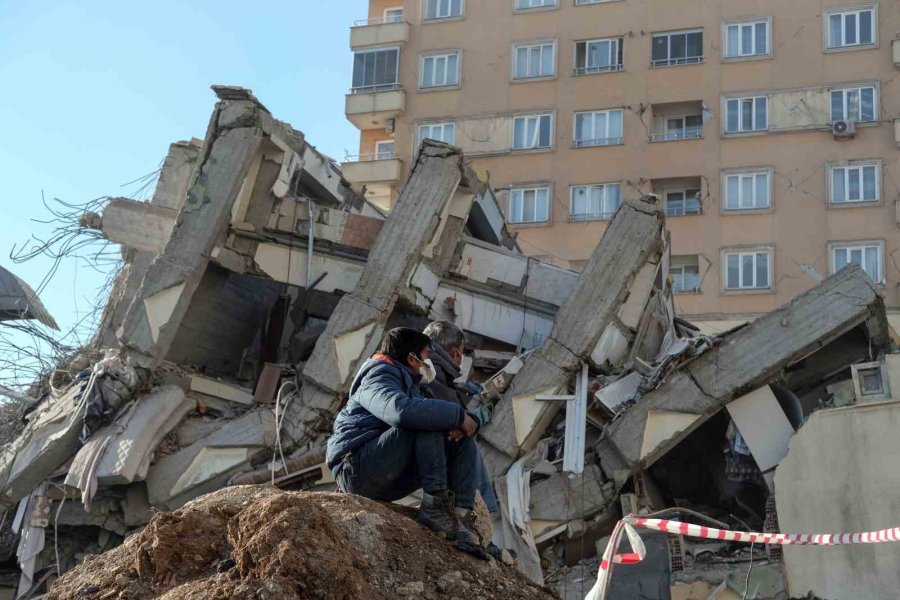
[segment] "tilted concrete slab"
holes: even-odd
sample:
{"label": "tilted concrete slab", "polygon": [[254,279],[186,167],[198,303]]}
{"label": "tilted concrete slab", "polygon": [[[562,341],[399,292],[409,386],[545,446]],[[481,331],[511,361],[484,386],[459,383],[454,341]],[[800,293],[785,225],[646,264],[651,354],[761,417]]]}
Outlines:
{"label": "tilted concrete slab", "polygon": [[565,393],[572,377],[593,352],[607,327],[612,323],[626,301],[639,273],[646,270],[648,263],[658,264],[664,247],[663,214],[652,204],[636,201],[629,201],[624,203],[610,224],[566,302],[561,306],[549,337],[538,351],[529,356],[524,367],[513,380],[509,389],[495,408],[493,419],[481,432],[482,438],[512,458],[531,448],[542,437],[547,426],[561,408],[561,403],[536,401],[535,396]]}
{"label": "tilted concrete slab", "polygon": [[[671,375],[660,387],[644,395],[618,419],[608,426],[598,448],[604,470],[612,478],[617,470],[631,472],[650,465],[700,425],[733,400],[772,381],[789,365],[822,348],[843,334],[860,325],[866,326],[874,352],[889,346],[890,342],[883,298],[859,266],[850,265],[786,305],[759,318],[740,330],[726,335],[718,345]],[[641,453],[650,411],[672,411],[699,416],[688,427],[659,443],[650,453],[647,447]]]}

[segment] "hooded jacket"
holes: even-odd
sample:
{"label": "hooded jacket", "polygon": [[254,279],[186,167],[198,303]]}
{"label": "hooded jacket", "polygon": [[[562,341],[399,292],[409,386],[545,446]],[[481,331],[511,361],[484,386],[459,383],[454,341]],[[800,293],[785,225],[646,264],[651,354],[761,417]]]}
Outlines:
{"label": "hooded jacket", "polygon": [[327,442],[326,463],[335,473],[344,456],[393,427],[410,430],[431,431],[448,431],[461,427],[466,413],[461,406],[423,396],[418,386],[422,376],[386,356],[377,354],[362,364],[351,385],[348,402],[335,419],[333,433]]}
{"label": "hooded jacket", "polygon": [[439,345],[432,343],[430,357],[436,371],[436,377],[431,383],[423,385],[424,390],[429,396],[458,404],[465,409],[465,396],[457,390],[454,381],[461,376],[461,370],[453,361],[449,354]]}

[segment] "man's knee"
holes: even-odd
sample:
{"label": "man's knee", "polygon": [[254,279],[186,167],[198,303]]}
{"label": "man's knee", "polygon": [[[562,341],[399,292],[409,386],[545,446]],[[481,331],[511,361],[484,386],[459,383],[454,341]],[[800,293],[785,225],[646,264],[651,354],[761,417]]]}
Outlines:
{"label": "man's knee", "polygon": [[465,462],[471,462],[473,466],[477,463],[479,451],[474,437],[465,437],[456,442],[458,456]]}

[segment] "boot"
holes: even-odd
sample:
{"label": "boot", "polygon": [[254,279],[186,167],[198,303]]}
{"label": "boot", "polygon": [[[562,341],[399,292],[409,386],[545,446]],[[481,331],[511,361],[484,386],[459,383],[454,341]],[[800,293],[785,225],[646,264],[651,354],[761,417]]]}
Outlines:
{"label": "boot", "polygon": [[453,494],[447,490],[442,490],[431,493],[424,493],[422,502],[420,506],[417,520],[422,525],[433,531],[444,533],[447,539],[452,541],[457,539],[459,524],[453,509],[454,503]]}
{"label": "boot", "polygon": [[489,556],[486,550],[480,543],[478,535],[473,531],[467,527],[466,523],[471,521],[472,517],[470,509],[456,508],[456,515],[458,524],[457,543],[457,548],[464,552],[471,554],[485,561],[489,560]]}

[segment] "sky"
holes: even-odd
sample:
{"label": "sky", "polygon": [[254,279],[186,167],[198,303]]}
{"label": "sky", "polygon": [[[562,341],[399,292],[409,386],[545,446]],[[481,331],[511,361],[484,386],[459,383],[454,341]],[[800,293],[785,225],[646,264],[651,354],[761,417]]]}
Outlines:
{"label": "sky", "polygon": [[[250,89],[276,117],[303,131],[311,143],[337,160],[357,152],[358,132],[344,117],[344,97],[350,82],[349,28],[353,21],[367,17],[367,0],[276,0],[261,3],[227,0],[129,2],[101,0],[27,2],[0,0],[0,115],[0,264],[36,288],[52,263],[48,258],[14,265],[9,252],[35,235],[46,236],[52,226],[31,221],[48,218],[41,197],[79,204],[98,197],[135,194],[141,183],[123,186],[157,170],[172,141],[203,137],[215,100],[211,84],[239,85]],[[83,264],[66,260],[40,297],[64,331],[72,326],[105,278]]]}

